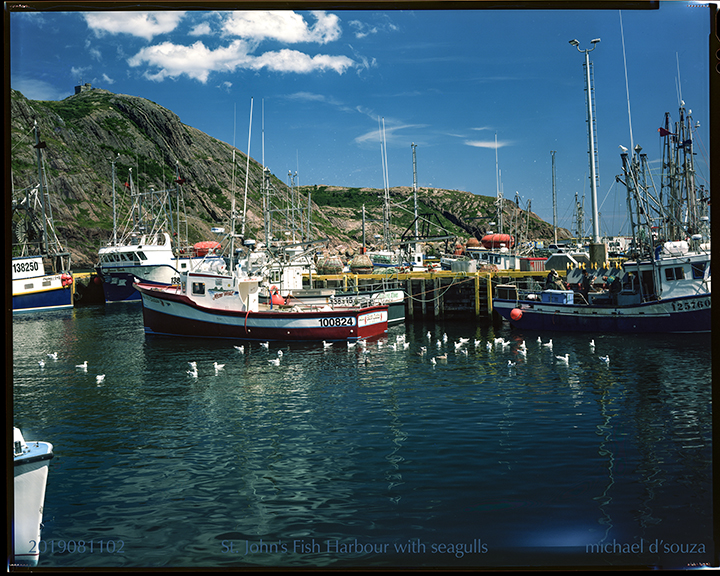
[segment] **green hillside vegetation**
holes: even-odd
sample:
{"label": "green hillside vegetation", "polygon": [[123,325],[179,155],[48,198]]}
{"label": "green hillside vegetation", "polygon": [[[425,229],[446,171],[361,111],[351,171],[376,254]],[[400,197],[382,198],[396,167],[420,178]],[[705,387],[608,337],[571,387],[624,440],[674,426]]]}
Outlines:
{"label": "green hillside vegetation", "polygon": [[[58,234],[72,254],[75,267],[91,267],[97,262],[97,250],[111,239],[113,224],[112,199],[112,161],[116,169],[115,190],[118,207],[118,222],[126,221],[131,199],[126,184],[131,176],[137,191],[164,190],[175,186],[176,170],[185,182],[182,188],[187,215],[190,243],[211,238],[210,227],[229,225],[234,192],[238,210],[242,209],[247,157],[241,150],[235,150],[235,168],[232,164],[233,147],[182,123],[176,114],[144,98],[113,93],[102,89],[89,89],[59,101],[31,101],[15,90],[11,91],[11,148],[12,187],[15,195],[36,184],[38,176],[34,146],[33,122],[37,120],[41,138],[46,144],[43,154],[47,183]],[[313,238],[329,238],[332,246],[357,249],[362,239],[362,208],[366,210],[366,237],[370,244],[382,230],[384,190],[335,186],[302,186],[295,191],[306,205],[308,192],[312,200],[311,234]],[[423,188],[418,191],[419,214],[432,219],[437,234],[453,234],[465,240],[472,236],[481,237],[495,213],[494,199],[465,192]],[[262,166],[250,157],[248,180],[246,235],[262,241],[264,237]],[[412,192],[408,186],[390,189],[392,206],[391,232],[397,240],[414,222]],[[547,239],[552,237],[552,227],[531,213],[529,228],[529,238]],[[502,208],[506,222],[524,222],[523,213],[507,200]],[[281,197],[288,194],[288,187],[273,174],[270,183]]]}

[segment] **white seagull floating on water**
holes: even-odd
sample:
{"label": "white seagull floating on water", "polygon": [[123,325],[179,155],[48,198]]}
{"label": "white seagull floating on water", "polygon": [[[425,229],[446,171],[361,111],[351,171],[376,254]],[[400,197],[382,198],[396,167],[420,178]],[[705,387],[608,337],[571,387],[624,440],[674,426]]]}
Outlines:
{"label": "white seagull floating on water", "polygon": [[567,353],[563,356],[556,356],[556,358],[558,361],[560,363],[568,365],[569,363],[569,354]]}
{"label": "white seagull floating on water", "polygon": [[99,383],[103,382],[105,378],[105,374],[101,374],[96,376],[96,382]]}
{"label": "white seagull floating on water", "polygon": [[270,363],[276,366],[279,366],[280,364],[280,358],[275,358],[277,359],[270,359],[269,362]]}
{"label": "white seagull floating on water", "polygon": [[88,363],[86,360],[83,364],[77,365],[75,367],[82,370],[87,371]]}
{"label": "white seagull floating on water", "polygon": [[234,346],[235,349],[239,351],[237,352],[244,353],[244,345],[240,346]]}
{"label": "white seagull floating on water", "polygon": [[48,353],[47,356],[52,359],[56,361],[58,358],[58,353],[56,352],[52,353]]}

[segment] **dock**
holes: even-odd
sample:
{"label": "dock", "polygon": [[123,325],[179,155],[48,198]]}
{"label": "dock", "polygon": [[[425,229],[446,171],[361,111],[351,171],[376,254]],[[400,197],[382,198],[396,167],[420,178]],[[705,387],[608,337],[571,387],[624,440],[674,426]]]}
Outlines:
{"label": "dock", "polygon": [[[522,289],[542,289],[548,271],[484,270],[473,272],[438,271],[424,272],[397,272],[390,274],[358,274],[346,273],[334,275],[312,275],[312,282],[308,275],[304,276],[304,285],[308,288],[333,288],[341,290],[351,290],[361,286],[377,286],[382,285],[395,289],[402,289],[405,293],[405,303],[406,319],[426,319],[472,318],[483,321],[493,321],[493,311],[492,300],[497,284],[515,283]],[[560,270],[559,274],[564,280],[567,271]]]}

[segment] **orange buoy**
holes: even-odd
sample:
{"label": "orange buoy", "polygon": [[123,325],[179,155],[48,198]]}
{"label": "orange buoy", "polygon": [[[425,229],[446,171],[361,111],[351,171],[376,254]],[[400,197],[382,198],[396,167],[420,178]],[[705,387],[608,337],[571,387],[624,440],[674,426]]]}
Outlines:
{"label": "orange buoy", "polygon": [[515,321],[519,321],[522,317],[523,314],[521,310],[517,308],[516,308],[511,311],[510,316],[511,320]]}

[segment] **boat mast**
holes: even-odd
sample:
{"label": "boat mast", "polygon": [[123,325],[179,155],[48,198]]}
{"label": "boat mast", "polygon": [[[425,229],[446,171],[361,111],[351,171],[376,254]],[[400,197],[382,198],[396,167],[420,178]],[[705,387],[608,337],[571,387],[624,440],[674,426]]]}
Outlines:
{"label": "boat mast", "polygon": [[497,133],[495,133],[495,145],[496,167],[496,212],[498,228],[498,233],[501,234],[503,233],[503,225],[502,202],[502,193],[500,189],[500,175],[498,163],[498,156]]}
{"label": "boat mast", "polygon": [[553,209],[553,220],[554,240],[554,244],[557,245],[557,214],[556,191],[556,178],[555,161],[555,157],[556,151],[551,151],[552,159],[552,187]]}
{"label": "boat mast", "polygon": [[414,205],[415,231],[415,239],[417,240],[419,235],[418,220],[418,214],[417,191],[417,174],[416,151],[417,146],[414,142],[411,145],[413,157],[413,183]]}
{"label": "boat mast", "polygon": [[[250,117],[248,139],[248,148],[246,165],[245,184],[244,197],[242,221],[241,231],[241,235],[244,240],[245,231],[246,215],[247,197],[248,187],[249,171],[250,153],[251,133],[252,125],[253,103],[253,99],[251,96]],[[233,222],[234,220],[234,214],[233,216]]]}
{"label": "boat mast", "polygon": [[35,145],[37,160],[40,198],[42,213],[43,235],[42,240],[40,245],[41,253],[46,253],[49,251],[47,225],[45,195],[44,182],[42,164],[41,149],[46,148],[46,143],[39,140],[39,129],[36,119],[34,122],[35,141]]}
{"label": "boat mast", "polygon": [[381,155],[383,172],[384,190],[384,232],[385,250],[391,250],[390,239],[390,225],[391,213],[390,204],[389,181],[387,162],[386,142],[385,135],[385,123],[384,118],[382,118],[381,143]]}
{"label": "boat mast", "polygon": [[120,154],[118,153],[115,159],[111,162],[112,168],[112,186],[113,208],[113,245],[117,247],[117,225],[116,202],[116,163],[119,158]]}

